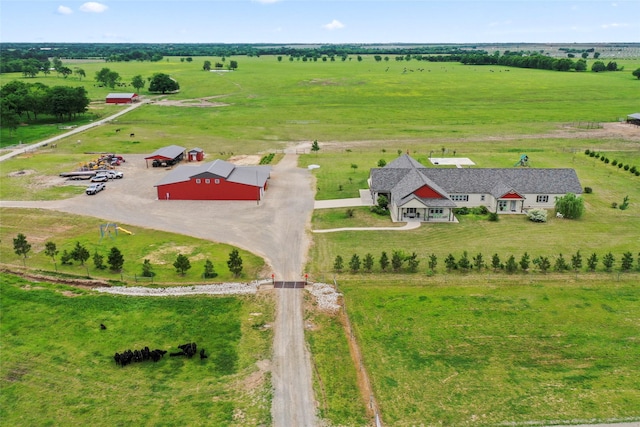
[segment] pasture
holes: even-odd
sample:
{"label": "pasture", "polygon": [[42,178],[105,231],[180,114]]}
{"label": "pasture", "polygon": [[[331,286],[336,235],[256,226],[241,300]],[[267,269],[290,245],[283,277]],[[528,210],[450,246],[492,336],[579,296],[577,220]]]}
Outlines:
{"label": "pasture", "polygon": [[[86,71],[87,78],[81,81],[73,77],[65,79],[52,75],[26,79],[18,74],[2,74],[2,83],[16,79],[50,86],[61,85],[84,86],[93,102],[90,112],[101,116],[114,107],[104,105],[105,94],[115,91],[134,91],[131,87],[114,89],[95,87],[92,78],[99,69],[107,67],[121,75],[123,82],[129,82],[134,75],[150,76],[157,72],[168,73],[180,83],[181,93],[162,96],[149,95],[143,88],[140,95],[158,100],[156,105],[143,107],[142,116],[125,117],[116,125],[139,136],[141,153],[171,139],[173,144],[185,138],[208,151],[228,151],[219,145],[232,144],[237,152],[281,147],[292,141],[361,141],[424,140],[440,137],[472,137],[505,134],[530,134],[554,129],[558,124],[581,121],[599,122],[615,121],[636,110],[640,83],[630,73],[640,65],[640,60],[622,60],[617,63],[625,66],[625,71],[605,73],[567,73],[495,67],[466,66],[456,63],[433,63],[413,61],[376,62],[372,57],[364,56],[362,63],[355,60],[328,62],[277,61],[274,56],[232,58],[238,61],[239,69],[231,73],[210,73],[202,70],[202,62],[217,58],[196,58],[194,62],[180,62],[179,58],[170,58],[158,63],[72,63]],[[210,100],[227,106],[205,108],[161,108],[160,99],[186,100],[214,97]],[[3,145],[34,141],[29,125],[20,127],[13,137],[2,129]],[[119,140],[115,134],[103,134],[106,129],[88,132],[84,137],[86,144],[110,144]],[[51,132],[61,132],[52,125]]]}
{"label": "pasture", "polygon": [[[274,305],[269,294],[250,297],[223,297],[138,298],[106,295],[71,287],[30,282],[3,273],[0,277],[0,292],[2,348],[0,414],[4,424],[21,425],[204,425],[231,426],[268,424],[270,420],[271,377],[264,369],[270,356],[272,333],[265,325],[273,321]],[[206,348],[207,359],[164,356],[160,361],[133,363],[124,367],[117,366],[113,358],[115,352],[146,347],[175,351],[184,342],[196,342],[199,348]]]}
{"label": "pasture", "polygon": [[401,426],[426,425],[540,425],[640,420],[639,406],[640,348],[638,333],[640,289],[637,279],[581,278],[577,280],[555,277],[520,280],[512,278],[446,277],[418,280],[395,276],[387,279],[362,277],[339,280],[349,314],[367,366],[385,425]]}
{"label": "pasture", "polygon": [[[443,261],[447,253],[492,256],[549,256],[614,252],[617,268],[622,252],[631,251],[637,260],[640,226],[638,177],[584,155],[587,147],[640,167],[640,148],[637,136],[585,128],[579,123],[615,122],[636,110],[640,83],[630,75],[640,59],[617,61],[626,71],[596,74],[464,66],[452,63],[376,62],[372,59],[329,62],[278,62],[273,56],[238,58],[239,70],[230,74],[205,73],[201,68],[204,57],[187,64],[174,57],[160,63],[80,63],[89,77],[105,66],[120,73],[125,82],[137,74],[169,73],[181,83],[181,93],[158,97],[140,92],[155,101],[116,121],[60,142],[55,150],[49,148],[2,163],[0,178],[0,199],[32,200],[66,198],[76,194],[72,187],[40,188],[35,177],[9,178],[8,173],[35,169],[37,178],[56,174],[90,157],[87,152],[147,153],[168,144],[205,148],[211,159],[270,152],[318,139],[320,152],[301,156],[299,165],[319,164],[315,171],[317,199],[357,197],[358,189],[365,188],[369,169],[406,151],[427,166],[429,155],[468,156],[480,167],[512,167],[523,152],[529,155],[533,167],[574,167],[583,186],[591,186],[595,192],[585,195],[586,215],[578,221],[551,219],[546,224],[534,224],[522,216],[502,217],[496,224],[474,216],[460,217],[460,224],[429,224],[410,232],[354,232],[314,234],[307,269],[313,279],[330,282],[336,254],[346,259],[371,252],[376,260],[373,274],[340,273],[337,277],[387,425],[439,424],[486,425],[596,419],[639,419],[637,322],[638,273],[606,275],[600,265],[596,274],[445,274]],[[321,414],[336,425],[363,425],[363,407],[354,402],[355,376],[337,318],[311,312],[308,318],[317,328],[307,332],[316,371],[316,389]],[[0,246],[1,262],[22,263],[12,250],[11,238],[28,226],[38,235],[27,266],[51,270],[52,262],[40,252],[47,238],[73,245],[78,240],[100,250],[104,244],[97,242],[97,220],[75,217],[72,224],[49,212],[3,209]],[[187,409],[181,396],[161,405],[154,387],[143,389],[157,415],[181,407],[191,417],[204,414],[233,426],[227,415],[237,404],[232,390],[224,389],[224,398],[212,398],[195,409]],[[386,220],[359,208],[351,218],[342,210],[315,211],[311,228],[331,228],[389,224]],[[136,272],[144,258],[162,248],[156,245],[158,233],[135,228],[137,240],[122,236],[126,272]],[[114,306],[107,296],[62,297],[52,290],[34,292],[18,281],[9,295],[20,295],[17,305],[30,306],[29,298],[53,299],[62,311],[71,302]],[[194,257],[211,254],[221,279],[229,247],[162,233],[164,247],[194,246]],[[397,276],[380,272],[377,261],[382,250],[419,254],[419,272]],[[32,80],[49,85],[85,85],[93,101],[90,118],[103,116],[117,107],[103,106],[104,97],[111,89],[93,87],[91,82],[40,76]],[[59,398],[90,413],[96,406],[80,399],[87,387],[72,378],[75,371],[61,370],[50,384],[71,383]],[[60,131],[56,124],[21,126],[13,137],[2,130],[2,144],[35,140]],[[198,382],[193,366],[182,376],[162,371],[168,380],[159,389],[192,387]],[[199,263],[183,281],[168,264],[154,270],[180,283],[192,282],[203,269]],[[20,343],[19,357],[26,361],[42,344],[58,350],[57,344],[38,337],[36,345]],[[116,299],[136,306],[137,319],[148,307],[173,312],[156,301]],[[18,405],[30,404],[26,397],[29,389],[7,382]],[[262,268],[261,261],[241,252],[250,278]],[[171,102],[197,100],[210,96],[211,107],[177,106]],[[244,321],[242,303],[232,298],[238,309],[229,311],[229,321]],[[434,252],[440,261],[433,276],[427,273],[427,256]],[[94,354],[89,381],[103,387]],[[264,407],[245,410],[257,420],[268,419]],[[103,310],[96,307],[78,321],[90,324]],[[66,347],[80,346],[93,331],[84,326],[81,338]],[[246,365],[266,357],[260,351],[248,352]],[[611,209],[629,194],[630,210]],[[69,311],[50,324],[63,331]],[[81,419],[82,415],[67,412],[48,419]],[[30,366],[17,366],[18,377],[27,379]],[[53,368],[71,360],[44,360]],[[139,372],[153,372],[154,366],[133,366]],[[85,275],[84,268],[75,265],[70,273]],[[4,82],[21,76],[1,75]],[[141,337],[132,347],[146,344]],[[129,321],[124,312],[119,322]]]}

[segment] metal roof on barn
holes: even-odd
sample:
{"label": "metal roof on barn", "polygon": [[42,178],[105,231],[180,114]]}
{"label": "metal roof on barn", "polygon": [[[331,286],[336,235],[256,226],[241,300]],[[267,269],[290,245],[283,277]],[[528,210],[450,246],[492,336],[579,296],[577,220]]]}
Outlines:
{"label": "metal roof on barn", "polygon": [[188,181],[194,178],[222,178],[230,182],[239,183],[254,186],[263,186],[270,176],[271,166],[238,166],[220,159],[200,165],[196,167],[184,165],[178,167],[161,179],[155,186],[158,186]]}
{"label": "metal roof on barn", "polygon": [[185,148],[180,146],[174,145],[163,147],[157,150],[153,153],[145,158],[145,160],[157,159],[158,160],[173,160],[185,152]]}

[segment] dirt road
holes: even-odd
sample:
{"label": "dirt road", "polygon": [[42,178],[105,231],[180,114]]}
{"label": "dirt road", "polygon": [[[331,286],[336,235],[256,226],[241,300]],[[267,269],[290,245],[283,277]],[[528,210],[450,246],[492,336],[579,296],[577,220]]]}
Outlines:
{"label": "dirt road", "polygon": [[[173,232],[230,244],[243,248],[263,257],[271,267],[278,280],[300,280],[310,242],[309,233],[311,213],[314,203],[311,176],[307,170],[297,168],[297,155],[287,153],[283,160],[273,168],[266,196],[260,203],[227,201],[214,203],[202,201],[157,200],[154,185],[167,171],[160,168],[147,168],[143,156],[127,156],[127,161],[119,169],[125,173],[125,179],[109,181],[106,190],[94,196],[81,195],[72,199],[38,202],[14,202],[0,201],[0,207],[22,207],[45,208],[101,218],[107,221]],[[310,356],[305,344],[302,305],[303,291],[290,289],[278,289],[272,372],[274,390],[272,410],[275,427],[316,426],[316,406],[313,393]]]}

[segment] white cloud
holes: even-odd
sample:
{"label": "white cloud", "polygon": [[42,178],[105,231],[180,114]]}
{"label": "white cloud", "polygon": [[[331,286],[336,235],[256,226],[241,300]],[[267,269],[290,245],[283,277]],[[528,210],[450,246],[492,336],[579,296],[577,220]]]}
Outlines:
{"label": "white cloud", "polygon": [[108,8],[109,7],[105,5],[100,3],[94,2],[89,2],[82,4],[80,7],[80,11],[90,13],[100,13],[105,12]]}
{"label": "white cloud", "polygon": [[281,0],[251,0],[254,2],[264,4],[271,4],[279,2]]}
{"label": "white cloud", "polygon": [[626,23],[611,23],[609,24],[603,24],[602,23],[601,28],[605,29],[616,28],[622,28],[627,27],[630,25]]}
{"label": "white cloud", "polygon": [[323,29],[324,28],[331,31],[334,30],[341,29],[345,27],[346,26],[339,21],[334,19],[333,21],[327,24],[323,25]]}
{"label": "white cloud", "polygon": [[69,15],[73,13],[72,9],[66,6],[59,5],[56,12],[62,15]]}

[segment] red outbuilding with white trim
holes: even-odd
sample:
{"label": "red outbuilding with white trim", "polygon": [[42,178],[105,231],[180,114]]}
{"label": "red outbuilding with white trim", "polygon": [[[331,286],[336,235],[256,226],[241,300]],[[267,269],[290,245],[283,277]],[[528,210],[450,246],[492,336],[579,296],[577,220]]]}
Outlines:
{"label": "red outbuilding with white trim", "polygon": [[130,104],[139,100],[138,94],[134,93],[109,93],[106,97],[106,104]]}
{"label": "red outbuilding with white trim", "polygon": [[199,166],[185,165],[177,167],[155,185],[159,200],[261,200],[268,185],[271,170],[271,166],[238,166],[219,159]]}

